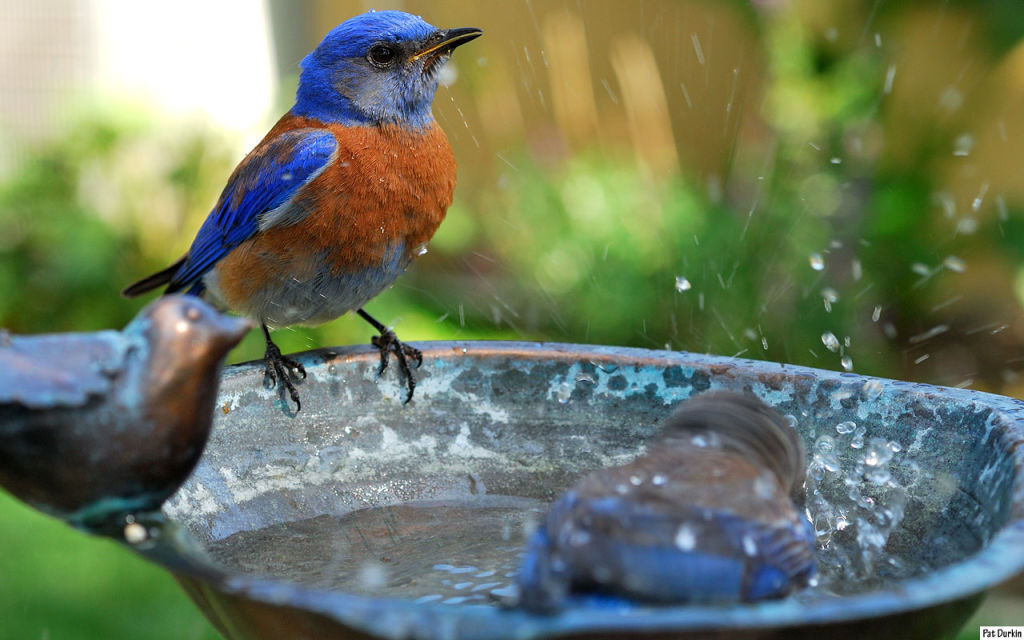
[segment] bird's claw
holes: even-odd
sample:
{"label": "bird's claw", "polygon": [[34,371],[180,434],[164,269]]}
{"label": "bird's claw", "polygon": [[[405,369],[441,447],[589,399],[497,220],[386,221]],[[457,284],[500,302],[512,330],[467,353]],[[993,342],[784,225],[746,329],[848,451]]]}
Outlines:
{"label": "bird's claw", "polygon": [[283,355],[278,347],[272,343],[268,343],[265,359],[265,383],[269,380],[267,387],[274,388],[279,380],[284,386],[290,398],[296,405],[296,413],[301,410],[301,404],[298,392],[291,379],[306,379],[306,372],[304,366],[298,361]]}
{"label": "bird's claw", "polygon": [[386,328],[381,330],[380,335],[372,337],[371,342],[380,352],[380,364],[378,370],[378,376],[383,374],[388,367],[391,353],[395,354],[402,374],[406,377],[408,393],[402,404],[406,404],[412,399],[416,385],[416,380],[409,363],[410,359],[414,360],[416,369],[420,367],[423,359],[421,351],[400,341],[392,330]]}

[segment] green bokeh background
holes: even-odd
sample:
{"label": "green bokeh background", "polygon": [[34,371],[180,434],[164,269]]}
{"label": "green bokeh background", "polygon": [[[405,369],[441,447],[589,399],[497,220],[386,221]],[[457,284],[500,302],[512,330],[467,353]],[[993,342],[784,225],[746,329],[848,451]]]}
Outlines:
{"label": "green bokeh background", "polygon": [[[401,3],[437,25],[483,27],[487,35],[457,54],[458,81],[439,92],[435,112],[461,161],[456,201],[426,256],[367,309],[407,339],[531,339],[682,349],[839,369],[845,365],[861,373],[973,388],[1022,397],[1024,266],[1024,12],[1014,0],[939,2],[777,0],[754,3],[709,1],[433,3]],[[181,256],[240,155],[232,136],[197,122],[169,122],[158,108],[69,96],[79,114],[73,126],[29,147],[0,179],[0,325],[21,333],[92,330],[123,326],[141,306],[116,295],[121,287]],[[167,575],[107,542],[85,537],[0,494],[0,638],[217,638]],[[330,27],[367,6],[357,1],[270,4],[282,76],[281,112],[290,104],[295,61]],[[276,338],[285,351],[368,341],[371,333],[365,322],[347,317],[322,327],[283,330]],[[1003,589],[961,633],[976,638],[978,624],[1024,624],[1020,586]],[[234,362],[261,357],[263,340],[254,332],[228,359]]]}

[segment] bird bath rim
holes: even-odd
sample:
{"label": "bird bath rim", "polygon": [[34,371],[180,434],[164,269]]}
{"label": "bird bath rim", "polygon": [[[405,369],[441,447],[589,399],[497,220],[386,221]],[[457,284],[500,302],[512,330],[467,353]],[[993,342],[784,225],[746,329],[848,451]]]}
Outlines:
{"label": "bird bath rim", "polygon": [[[570,609],[554,617],[492,607],[425,603],[414,604],[412,600],[316,589],[289,582],[220,571],[171,535],[136,550],[187,580],[195,580],[225,595],[317,613],[354,630],[383,637],[403,637],[415,630],[417,637],[495,637],[493,630],[500,627],[503,637],[544,637],[572,633],[696,631],[711,629],[772,629],[843,623],[913,612],[973,598],[978,602],[986,590],[1024,570],[1024,402],[982,392],[862,376],[858,374],[737,358],[633,348],[551,343],[482,341],[416,342],[425,359],[420,371],[428,372],[442,360],[503,358],[566,363],[591,363],[599,367],[650,366],[708,372],[712,379],[734,378],[760,385],[765,393],[785,392],[781,386],[806,382],[835,391],[859,388],[869,382],[880,387],[880,398],[971,407],[990,411],[986,433],[994,431],[1013,462],[1014,473],[1007,520],[981,549],[961,561],[897,583],[890,588],[807,603],[789,599],[728,607],[694,606],[634,609],[630,610]],[[297,356],[313,380],[331,367],[360,366],[375,370],[379,357],[377,350],[366,345],[308,351]],[[223,380],[262,381],[263,365],[257,362],[226,367]],[[400,402],[391,385],[382,384],[384,396]]]}

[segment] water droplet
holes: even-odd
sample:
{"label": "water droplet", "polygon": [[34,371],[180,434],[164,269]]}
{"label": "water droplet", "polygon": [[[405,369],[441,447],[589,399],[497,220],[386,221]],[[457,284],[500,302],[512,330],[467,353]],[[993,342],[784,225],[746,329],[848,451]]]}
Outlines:
{"label": "water droplet", "polygon": [[838,340],[836,336],[831,332],[824,332],[821,337],[823,343],[830,351],[834,352],[838,351],[840,345]]}
{"label": "water droplet", "polygon": [[968,133],[964,133],[957,137],[954,143],[954,150],[953,155],[959,157],[965,157],[969,155],[974,147],[975,141],[974,136]]}
{"label": "water droplet", "polygon": [[921,276],[928,277],[932,275],[932,270],[928,266],[924,264],[919,262],[911,263],[911,271]]}
{"label": "water droplet", "polygon": [[421,604],[434,601],[441,600],[443,596],[439,594],[429,594],[418,598],[414,600],[414,604]]}
{"label": "water droplet", "polygon": [[869,441],[865,449],[864,458],[864,463],[869,466],[878,466],[886,464],[892,457],[893,453],[890,449],[886,440],[878,437],[872,437]]}
{"label": "water droplet", "polygon": [[697,59],[700,65],[703,66],[705,62],[704,56],[698,36],[695,32],[691,33],[691,38]]}
{"label": "water droplet", "polygon": [[881,465],[883,466],[874,467],[870,469],[865,473],[865,477],[871,482],[876,485],[882,485],[887,483],[891,477],[891,473],[887,465]]}
{"label": "water droplet", "polygon": [[773,497],[775,490],[775,481],[770,472],[764,471],[754,480],[753,487],[755,494],[762,499],[766,500]]}
{"label": "water droplet", "polygon": [[415,248],[415,255],[420,256],[425,255],[428,251],[428,243],[424,242],[419,245]]}
{"label": "water droplet", "polygon": [[859,425],[853,433],[853,437],[850,444],[850,448],[859,449],[864,446],[864,436],[866,432],[866,428],[862,425]]}
{"label": "water droplet", "polygon": [[656,486],[661,486],[667,483],[667,477],[662,474],[655,474],[651,479],[652,484]]}
{"label": "water droplet", "polygon": [[825,265],[823,257],[820,253],[815,252],[809,255],[809,262],[812,269],[816,271],[822,271]]}
{"label": "water droplet", "polygon": [[565,404],[569,402],[573,390],[573,386],[566,382],[559,384],[555,391],[555,395],[558,402],[562,404]]}
{"label": "water droplet", "polygon": [[853,363],[852,359],[849,355],[845,355],[841,357],[840,363],[844,371],[853,371]]}
{"label": "water droplet", "polygon": [[757,553],[757,547],[756,543],[751,536],[747,535],[743,535],[742,542],[744,552],[747,556],[754,557]]}
{"label": "water droplet", "polygon": [[963,273],[966,268],[965,262],[961,258],[954,256],[949,256],[944,259],[943,265],[945,268],[956,273]]}
{"label": "water droplet", "polygon": [[920,464],[912,460],[908,460],[903,463],[903,466],[911,476],[917,476],[921,471]]}
{"label": "water droplet", "polygon": [[675,279],[675,290],[680,293],[691,289],[692,285],[688,279],[682,276],[677,276]]}
{"label": "water droplet", "polygon": [[866,401],[871,401],[876,399],[883,393],[884,388],[880,380],[870,380],[865,382],[862,388]]}
{"label": "water droplet", "polygon": [[972,210],[974,213],[978,213],[980,209],[989,188],[989,183],[985,182],[981,187],[978,194],[972,201]]}
{"label": "water droplet", "polygon": [[834,449],[835,441],[830,435],[823,435],[818,438],[815,444],[819,452],[826,453],[831,453]]}
{"label": "water droplet", "polygon": [[381,588],[386,583],[387,577],[385,569],[382,565],[376,562],[366,562],[360,568],[358,578],[360,585],[367,590],[375,590]]}
{"label": "water droplet", "polygon": [[696,534],[690,525],[683,524],[685,525],[680,526],[674,539],[675,545],[682,550],[686,551],[690,551],[694,549],[696,545]]}
{"label": "water droplet", "polygon": [[637,475],[632,475],[629,479],[631,484],[635,486],[639,486],[643,483],[644,477]]}
{"label": "water droplet", "polygon": [[832,303],[837,302],[839,298],[838,294],[834,288],[830,287],[825,287],[821,292],[823,299],[828,303]]}
{"label": "water droplet", "polygon": [[872,315],[872,322],[878,322],[882,309],[882,305],[875,305]]}
{"label": "water droplet", "polygon": [[591,384],[596,384],[597,381],[594,375],[584,372],[580,372],[575,377],[575,381],[578,383],[585,382]]}
{"label": "water droplet", "polygon": [[837,424],[835,428],[838,433],[843,435],[852,433],[856,427],[856,423],[849,421],[844,421]]}
{"label": "water droplet", "polygon": [[815,451],[812,459],[812,463],[820,467],[821,469],[830,473],[837,473],[841,468],[840,463],[835,451],[835,441],[831,436],[826,434],[819,437],[815,443]]}
{"label": "water droplet", "polygon": [[973,217],[964,217],[958,221],[956,230],[958,234],[967,235],[973,234],[977,231],[979,224],[977,218]]}
{"label": "water droplet", "polygon": [[591,539],[590,533],[581,529],[574,529],[568,539],[570,546],[579,547],[583,546],[589,543]]}
{"label": "water droplet", "polygon": [[124,528],[123,534],[126,542],[132,545],[138,545],[147,540],[149,536],[145,526],[137,522],[129,522]]}
{"label": "water droplet", "polygon": [[830,163],[834,165],[838,165],[842,162],[841,158],[837,157],[833,157],[830,159]]}

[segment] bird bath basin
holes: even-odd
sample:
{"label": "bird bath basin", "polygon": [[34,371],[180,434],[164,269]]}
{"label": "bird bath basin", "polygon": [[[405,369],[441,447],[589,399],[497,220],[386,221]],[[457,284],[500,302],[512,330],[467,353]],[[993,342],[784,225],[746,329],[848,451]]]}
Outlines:
{"label": "bird bath basin", "polygon": [[[192,477],[164,507],[176,527],[135,549],[174,573],[201,609],[228,638],[507,638],[643,636],[648,637],[850,637],[932,638],[952,636],[977,607],[987,589],[1024,569],[1024,404],[994,395],[763,362],[662,351],[572,345],[494,342],[441,342],[418,345],[425,356],[414,401],[402,406],[403,388],[394,371],[376,379],[377,352],[367,346],[315,351],[300,356],[309,376],[300,387],[303,410],[293,418],[275,393],[263,387],[261,364],[230,366],[223,375],[214,432]],[[783,600],[731,606],[633,607],[584,603],[554,616],[537,616],[506,607],[525,534],[550,501],[587,471],[632,459],[672,407],[692,394],[711,389],[750,391],[793,420],[809,451],[807,509],[819,535],[819,584]]]}

